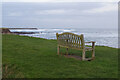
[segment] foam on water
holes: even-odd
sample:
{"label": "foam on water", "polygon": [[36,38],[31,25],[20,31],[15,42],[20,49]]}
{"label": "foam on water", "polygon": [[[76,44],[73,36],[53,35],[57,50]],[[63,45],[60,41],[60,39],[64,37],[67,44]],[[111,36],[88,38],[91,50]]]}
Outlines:
{"label": "foam on water", "polygon": [[65,32],[70,32],[80,35],[80,34],[84,34],[85,40],[86,41],[96,41],[96,45],[106,46],[118,48],[118,30],[108,29],[104,30],[106,29],[43,29],[31,30],[25,29],[23,30],[18,29],[14,30],[9,30],[12,32],[38,32],[40,33],[32,34],[20,34],[22,35],[34,37],[38,37],[48,39],[56,39],[56,33],[60,33],[58,34]]}

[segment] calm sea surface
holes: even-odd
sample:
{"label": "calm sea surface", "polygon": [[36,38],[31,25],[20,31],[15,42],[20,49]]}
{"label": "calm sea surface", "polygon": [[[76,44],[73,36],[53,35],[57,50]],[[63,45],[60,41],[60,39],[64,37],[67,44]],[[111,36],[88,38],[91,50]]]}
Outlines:
{"label": "calm sea surface", "polygon": [[20,34],[22,35],[34,37],[36,37],[48,39],[56,39],[56,33],[71,32],[79,35],[80,34],[84,34],[85,40],[86,41],[96,41],[96,45],[104,46],[115,47],[113,48],[118,48],[118,30],[116,29],[87,29],[73,28],[64,28],[66,29],[62,28],[64,29],[60,28],[61,29],[55,28],[45,28],[39,29],[39,28],[36,30],[23,29],[19,29],[11,30],[11,32],[39,32],[35,34]]}

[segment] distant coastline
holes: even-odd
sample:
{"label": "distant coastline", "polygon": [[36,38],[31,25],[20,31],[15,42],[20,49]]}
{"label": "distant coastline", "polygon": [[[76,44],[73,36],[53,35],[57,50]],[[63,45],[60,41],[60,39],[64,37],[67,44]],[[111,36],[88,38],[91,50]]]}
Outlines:
{"label": "distant coastline", "polygon": [[20,34],[34,34],[38,32],[11,32],[10,29],[33,29],[37,30],[37,28],[0,28],[2,34],[15,34],[19,35]]}
{"label": "distant coastline", "polygon": [[10,29],[33,29],[37,30],[37,28],[7,28]]}

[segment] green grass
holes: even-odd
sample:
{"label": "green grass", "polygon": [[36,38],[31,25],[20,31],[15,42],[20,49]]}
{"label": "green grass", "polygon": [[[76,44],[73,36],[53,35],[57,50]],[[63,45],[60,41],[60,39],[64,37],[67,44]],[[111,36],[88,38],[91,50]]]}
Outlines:
{"label": "green grass", "polygon": [[7,29],[9,28],[1,27],[0,28],[1,29]]}
{"label": "green grass", "polygon": [[[95,60],[91,61],[83,61],[77,60],[73,58],[67,58],[63,56],[58,56],[57,53],[57,41],[55,40],[50,40],[39,38],[28,37],[24,36],[12,35],[3,35],[2,39],[3,41],[2,52],[3,50],[2,56],[3,60],[3,64],[14,64],[18,67],[20,71],[24,76],[26,78],[117,78],[118,76],[118,49],[114,48],[107,47],[101,46],[96,46],[95,50],[96,54]],[[81,55],[82,51],[74,50],[71,49],[70,48],[69,53],[73,53],[77,55]],[[65,53],[65,49],[63,47],[60,52]],[[86,52],[88,58],[90,54],[92,53],[90,52]]]}

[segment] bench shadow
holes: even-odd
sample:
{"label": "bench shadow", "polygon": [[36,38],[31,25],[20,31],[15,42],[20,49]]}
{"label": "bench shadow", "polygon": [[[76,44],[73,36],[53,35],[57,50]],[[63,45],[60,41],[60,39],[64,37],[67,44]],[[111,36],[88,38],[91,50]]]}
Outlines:
{"label": "bench shadow", "polygon": [[[82,61],[82,57],[78,55],[72,54],[68,53],[70,54],[66,54],[62,53],[61,55],[65,56],[67,58],[74,58],[74,59]],[[93,59],[89,59],[86,61],[91,61]]]}

